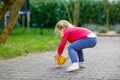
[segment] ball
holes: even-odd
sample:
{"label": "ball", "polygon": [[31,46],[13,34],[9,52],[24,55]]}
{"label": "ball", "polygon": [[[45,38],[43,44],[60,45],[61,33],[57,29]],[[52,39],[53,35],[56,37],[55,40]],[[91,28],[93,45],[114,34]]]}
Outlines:
{"label": "ball", "polygon": [[63,65],[66,61],[66,59],[62,54],[57,61],[58,66],[59,65]]}

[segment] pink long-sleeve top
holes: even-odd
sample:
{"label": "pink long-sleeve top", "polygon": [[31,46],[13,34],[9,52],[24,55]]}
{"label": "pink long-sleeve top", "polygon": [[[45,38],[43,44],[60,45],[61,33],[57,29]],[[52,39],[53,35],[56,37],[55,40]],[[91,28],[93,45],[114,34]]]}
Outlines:
{"label": "pink long-sleeve top", "polygon": [[69,41],[71,43],[77,40],[82,39],[88,37],[86,36],[90,34],[93,33],[89,30],[85,28],[79,27],[69,27],[71,28],[67,28],[64,32],[64,34],[58,47],[58,54],[61,55],[63,51],[67,41]]}

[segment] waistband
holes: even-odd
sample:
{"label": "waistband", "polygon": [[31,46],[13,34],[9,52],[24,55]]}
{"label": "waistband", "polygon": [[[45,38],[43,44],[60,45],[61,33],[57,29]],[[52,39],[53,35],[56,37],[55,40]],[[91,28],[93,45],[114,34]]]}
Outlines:
{"label": "waistband", "polygon": [[87,35],[87,37],[92,38],[98,37],[93,33],[91,33]]}

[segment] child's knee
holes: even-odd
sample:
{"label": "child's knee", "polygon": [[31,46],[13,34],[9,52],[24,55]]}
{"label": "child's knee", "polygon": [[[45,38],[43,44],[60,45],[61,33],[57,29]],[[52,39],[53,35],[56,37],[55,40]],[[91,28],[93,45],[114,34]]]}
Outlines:
{"label": "child's knee", "polygon": [[68,50],[73,49],[72,45],[69,45],[68,48]]}

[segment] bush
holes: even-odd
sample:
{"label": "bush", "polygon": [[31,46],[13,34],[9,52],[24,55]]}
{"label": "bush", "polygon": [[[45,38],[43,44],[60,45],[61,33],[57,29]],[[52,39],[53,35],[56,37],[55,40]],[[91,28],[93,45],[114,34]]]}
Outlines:
{"label": "bush", "polygon": [[4,4],[1,0],[0,3],[0,11],[3,6]]}
{"label": "bush", "polygon": [[[57,22],[58,21],[62,19],[64,19],[68,20],[68,16],[66,12],[65,8],[62,3],[61,0],[50,0],[52,1],[47,1],[39,2],[34,4],[30,4],[31,6],[31,26],[35,26],[50,27],[54,27]],[[96,24],[105,25],[106,23],[106,15],[104,6],[105,6],[104,2],[101,0],[81,0],[80,7],[80,14],[77,15],[80,15],[79,22],[79,24],[85,24],[92,23]],[[109,4],[109,21],[110,25],[117,24],[115,23],[120,23],[119,20],[120,22],[120,14],[117,13],[120,13],[120,8],[119,10],[120,4],[120,2],[114,2]],[[66,3],[66,5],[70,4],[68,3],[70,2]]]}
{"label": "bush", "polygon": [[58,21],[62,19],[67,19],[67,16],[64,8],[62,3],[57,1],[46,1],[48,2],[44,1],[46,2],[42,2],[36,3],[31,5],[31,26],[35,26],[48,27],[54,27],[57,22]]}
{"label": "bush", "polygon": [[115,25],[115,29],[116,33],[120,34],[120,24],[116,24],[118,25]]}
{"label": "bush", "polygon": [[98,25],[94,24],[84,24],[83,27],[90,29],[92,31],[96,31]]}
{"label": "bush", "polygon": [[97,29],[98,32],[101,33],[105,33],[109,30],[108,29],[107,27],[99,26]]}
{"label": "bush", "polygon": [[120,34],[120,28],[117,28],[115,29],[116,33]]}

